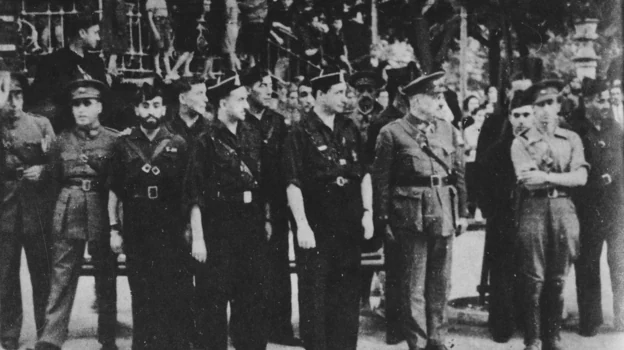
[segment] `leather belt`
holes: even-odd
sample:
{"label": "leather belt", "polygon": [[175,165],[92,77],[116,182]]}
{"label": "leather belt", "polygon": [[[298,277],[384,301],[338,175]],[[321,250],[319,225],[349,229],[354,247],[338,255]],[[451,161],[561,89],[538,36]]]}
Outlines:
{"label": "leather belt", "polygon": [[64,187],[78,187],[85,192],[100,191],[104,189],[103,185],[100,181],[92,179],[69,178],[64,181]]}
{"label": "leather belt", "polygon": [[339,187],[343,187],[351,183],[351,180],[342,176],[339,176],[337,177],[328,183],[328,185],[330,185]]}
{"label": "leather belt", "polygon": [[159,186],[155,185],[151,186],[144,186],[136,188],[135,188],[131,197],[134,198],[140,198],[152,200],[156,200],[156,199],[160,198],[160,193]]}
{"label": "leather belt", "polygon": [[447,176],[433,175],[428,177],[415,177],[411,178],[406,181],[400,181],[394,186],[404,186],[408,187],[412,186],[419,187],[441,187],[445,186],[454,185],[453,181]]}
{"label": "leather belt", "polygon": [[222,201],[235,203],[239,203],[248,204],[253,202],[257,200],[257,195],[258,197],[257,191],[248,190],[248,191],[229,193],[225,193],[217,191],[216,195],[214,199],[218,201]]}
{"label": "leather belt", "polygon": [[527,191],[530,197],[543,198],[547,197],[552,199],[557,198],[570,197],[569,189],[562,187],[553,187],[555,188],[542,189],[530,191]]}

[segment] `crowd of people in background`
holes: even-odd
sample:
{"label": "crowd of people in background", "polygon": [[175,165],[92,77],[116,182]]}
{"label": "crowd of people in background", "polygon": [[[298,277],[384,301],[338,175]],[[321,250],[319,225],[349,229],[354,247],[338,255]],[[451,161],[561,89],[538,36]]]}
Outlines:
{"label": "crowd of people in background", "polygon": [[[360,253],[385,250],[383,315],[387,323],[386,341],[392,345],[406,340],[410,349],[445,350],[445,329],[453,238],[466,230],[468,217],[486,217],[486,259],[490,266],[490,330],[495,341],[507,342],[517,327],[524,331],[527,350],[561,350],[562,287],[572,262],[576,263],[581,335],[596,336],[602,324],[599,263],[603,242],[607,241],[614,296],[614,329],[624,331],[624,235],[622,231],[624,184],[623,108],[620,76],[564,82],[557,78],[518,72],[504,92],[493,86],[460,101],[444,79],[444,71],[423,72],[414,61],[396,68],[372,54],[364,5],[349,1],[147,1],[142,5],[148,19],[155,75],[153,82],[137,85],[122,81],[110,40],[109,16],[82,14],[65,23],[66,46],[42,58],[31,81],[14,72],[2,86],[7,100],[2,109],[3,195],[0,267],[0,341],[4,350],[18,349],[22,318],[19,270],[20,249],[25,248],[31,276],[38,341],[35,350],[59,350],[65,341],[85,245],[94,258],[98,314],[98,339],[104,349],[115,349],[117,253],[126,254],[133,309],[133,349],[227,349],[228,334],[237,349],[264,349],[268,341],[314,349],[356,349],[360,310],[368,306],[374,271],[361,269]],[[288,236],[293,233],[299,278],[300,340],[293,334]],[[284,47],[303,59],[295,65],[282,62]],[[227,305],[232,306],[228,332]]]}

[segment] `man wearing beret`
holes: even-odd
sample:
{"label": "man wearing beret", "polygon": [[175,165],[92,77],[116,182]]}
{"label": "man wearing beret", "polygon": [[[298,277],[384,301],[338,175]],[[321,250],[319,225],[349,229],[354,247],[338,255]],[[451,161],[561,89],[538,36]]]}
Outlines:
{"label": "man wearing beret", "polygon": [[560,81],[549,80],[535,84],[529,90],[533,97],[533,105],[536,121],[535,127],[520,134],[512,143],[511,156],[520,190],[517,239],[516,251],[518,255],[520,277],[523,281],[523,291],[524,295],[523,310],[526,350],[562,350],[560,340],[563,306],[563,288],[571,264],[578,257],[579,225],[575,207],[570,197],[572,188],[586,184],[589,165],[585,160],[582,143],[577,133],[558,127],[560,109],[559,94],[563,85]]}
{"label": "man wearing beret", "polygon": [[521,297],[521,293],[516,292],[517,281],[516,274],[517,270],[515,257],[516,227],[516,203],[515,199],[516,178],[511,157],[511,146],[515,136],[523,133],[534,126],[533,100],[531,95],[523,90],[519,90],[514,93],[509,105],[509,115],[507,121],[503,126],[503,132],[499,139],[484,151],[479,161],[479,165],[483,170],[480,177],[481,187],[479,205],[487,216],[486,243],[489,248],[486,253],[489,267],[489,313],[488,324],[491,335],[496,342],[506,342],[513,336],[517,310],[516,306]]}
{"label": "man wearing beret", "polygon": [[614,118],[608,101],[609,95],[608,87],[603,81],[586,78],[582,85],[583,100],[585,108],[585,116],[572,125],[583,141],[586,160],[591,164],[586,186],[579,189],[575,194],[579,220],[581,225],[580,238],[580,252],[576,267],[576,279],[580,321],[579,333],[584,336],[594,336],[603,322],[601,295],[600,260],[604,242],[607,244],[607,258],[610,272],[613,295],[614,328],[619,331],[624,331],[624,157],[624,133],[621,126]]}
{"label": "man wearing beret", "polygon": [[228,345],[227,302],[231,305],[231,328],[235,349],[265,349],[267,344],[266,303],[267,266],[267,232],[264,226],[271,214],[266,211],[266,202],[261,192],[261,140],[256,131],[249,124],[244,122],[246,111],[249,107],[247,90],[236,73],[228,72],[207,89],[208,95],[217,109],[216,118],[210,128],[196,139],[191,151],[185,182],[185,208],[190,215],[192,235],[192,256],[202,264],[196,268],[197,325],[200,349],[226,350]]}
{"label": "man wearing beret", "polygon": [[268,303],[267,307],[271,342],[288,345],[300,345],[294,337],[291,321],[292,315],[292,305],[289,251],[289,239],[288,212],[284,176],[281,163],[284,141],[288,132],[283,116],[269,108],[273,86],[272,78],[269,73],[258,66],[253,66],[242,78],[242,82],[249,90],[248,102],[249,108],[246,113],[245,122],[255,129],[262,141],[261,148],[261,176],[260,185],[262,194],[266,201],[268,215],[266,227],[269,245],[269,264]]}
{"label": "man wearing beret", "polygon": [[69,322],[80,274],[86,244],[88,241],[96,266],[96,291],[98,295],[99,318],[98,323],[99,340],[103,349],[116,349],[115,342],[116,310],[115,275],[109,272],[114,271],[116,262],[108,244],[109,223],[107,213],[107,192],[105,186],[108,163],[117,132],[100,125],[99,118],[103,109],[102,95],[107,88],[103,82],[83,77],[70,83],[67,90],[75,123],[71,129],[63,131],[52,145],[51,152],[51,175],[62,186],[54,210],[52,226],[52,275],[50,280],[51,288],[45,316],[45,324],[35,348],[37,350],[59,350],[67,338]]}
{"label": "man wearing beret", "polygon": [[446,307],[450,285],[452,247],[455,234],[465,231],[467,224],[466,192],[463,173],[462,140],[457,130],[443,118],[444,98],[439,79],[445,75],[442,71],[419,77],[402,88],[403,93],[409,98],[410,109],[408,115],[385,126],[377,139],[376,154],[373,170],[376,215],[378,222],[382,223],[389,239],[397,241],[402,254],[401,295],[408,309],[404,317],[403,332],[411,350],[423,349],[438,350],[446,349],[445,338]]}
{"label": "man wearing beret", "polygon": [[356,350],[359,322],[360,249],[362,236],[369,240],[373,235],[372,192],[370,176],[363,162],[361,136],[354,123],[343,115],[347,85],[342,72],[324,72],[310,81],[316,101],[313,110],[304,116],[298,124],[293,127],[286,140],[283,159],[286,178],[288,202],[297,226],[297,242],[296,251],[299,282],[299,296],[301,333],[305,348],[309,350],[326,349]]}
{"label": "man wearing beret", "polygon": [[[120,136],[113,147],[107,181],[109,192],[108,210],[110,223],[110,247],[116,253],[125,252],[132,303],[133,320],[132,339],[132,350],[176,349],[188,350],[193,321],[189,314],[192,295],[192,276],[189,271],[189,250],[184,236],[188,221],[182,207],[182,186],[188,158],[187,145],[182,136],[174,134],[161,124],[165,114],[162,90],[145,83],[133,96],[135,111],[140,123],[138,127],[133,128],[129,134]],[[123,221],[117,208],[123,202]]]}
{"label": "man wearing beret", "polygon": [[48,119],[23,111],[24,99],[24,92],[28,87],[26,77],[18,74],[10,74],[7,88],[8,100],[0,109],[1,145],[2,149],[0,163],[2,171],[0,217],[0,343],[2,348],[9,350],[17,350],[21,329],[23,316],[20,280],[20,266],[22,246],[26,254],[33,291],[33,304],[38,335],[44,325],[45,307],[49,290],[49,278],[50,272],[48,255],[49,245],[49,221],[54,198],[54,192],[48,175],[49,165],[49,149],[55,135]]}

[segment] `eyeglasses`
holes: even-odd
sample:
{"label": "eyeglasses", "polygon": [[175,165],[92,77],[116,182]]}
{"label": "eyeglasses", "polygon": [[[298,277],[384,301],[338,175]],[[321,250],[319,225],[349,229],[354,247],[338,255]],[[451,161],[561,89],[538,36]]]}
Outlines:
{"label": "eyeglasses", "polygon": [[78,99],[76,100],[72,100],[71,105],[73,107],[78,107],[82,106],[89,107],[96,101],[92,99]]}
{"label": "eyeglasses", "polygon": [[518,118],[522,117],[527,118],[532,115],[531,114],[530,112],[525,112],[523,113],[512,113],[513,118]]}

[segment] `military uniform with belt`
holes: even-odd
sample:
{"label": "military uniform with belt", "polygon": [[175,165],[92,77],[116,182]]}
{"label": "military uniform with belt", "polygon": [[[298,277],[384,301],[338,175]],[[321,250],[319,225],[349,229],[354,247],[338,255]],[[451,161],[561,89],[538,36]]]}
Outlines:
{"label": "military uniform with belt", "polygon": [[189,316],[192,285],[192,276],[189,270],[189,249],[183,236],[188,220],[182,208],[182,186],[187,160],[187,144],[180,136],[172,134],[166,127],[160,127],[151,141],[138,126],[127,135],[121,136],[114,145],[108,182],[111,190],[121,200],[124,209],[122,223],[123,250],[127,258],[128,278],[132,296],[133,326],[133,350],[146,349],[189,349],[189,330],[193,320]]}
{"label": "military uniform with belt", "polygon": [[[28,264],[33,292],[33,304],[38,335],[43,327],[49,284],[49,276],[50,272],[48,254],[50,246],[49,226],[54,197],[54,191],[46,174],[46,168],[49,163],[49,147],[55,136],[48,119],[24,112],[15,100],[23,100],[22,90],[27,88],[27,82],[24,77],[12,75],[8,102],[6,107],[0,110],[1,138],[2,198],[0,206],[0,344],[7,350],[17,349],[23,320],[22,299],[20,281],[20,266],[22,246],[25,251]],[[43,167],[43,172],[36,181],[24,178],[24,172],[35,166]]]}
{"label": "military uniform with belt", "polygon": [[[105,186],[107,167],[111,152],[118,133],[96,123],[86,127],[74,127],[61,133],[52,145],[51,156],[52,176],[62,187],[57,199],[52,222],[52,265],[51,288],[46,311],[44,328],[35,349],[39,350],[60,349],[67,338],[69,322],[87,242],[94,257],[94,264],[96,268],[96,291],[98,295],[98,338],[104,349],[115,349],[116,305],[115,272],[116,258],[110,251],[108,240],[109,225],[107,213],[107,191]],[[71,83],[68,88],[72,101],[97,101],[106,88],[104,84],[98,81],[89,79],[81,79]]]}
{"label": "military uniform with belt", "polygon": [[522,191],[517,209],[518,217],[518,226],[516,251],[518,255],[520,274],[523,279],[525,336],[526,350],[556,350],[561,349],[559,342],[563,308],[563,288],[570,266],[578,256],[579,246],[579,223],[576,212],[576,208],[570,197],[571,187],[585,185],[589,164],[585,161],[582,142],[576,133],[558,127],[557,102],[558,92],[562,84],[545,81],[532,86],[529,91],[534,97],[533,107],[535,111],[537,126],[528,130],[516,137],[512,144],[511,157],[516,175]]}
{"label": "military uniform with belt", "polygon": [[[265,203],[260,194],[259,182],[261,165],[260,140],[257,133],[247,124],[243,122],[245,110],[239,109],[240,115],[230,115],[220,107],[216,118],[208,131],[199,136],[192,148],[185,182],[186,208],[191,208],[191,215],[196,208],[200,209],[203,237],[198,237],[193,227],[193,245],[199,240],[205,242],[206,261],[196,268],[197,317],[196,322],[199,335],[199,348],[227,350],[228,338],[227,305],[231,306],[231,323],[232,338],[236,349],[265,349],[267,342],[266,309],[265,311],[267,274],[266,259]],[[230,72],[216,84],[208,88],[208,94],[218,101],[228,100],[229,103],[246,105],[246,90],[237,74]],[[225,123],[232,124],[232,118],[239,118],[235,123],[235,132],[231,131]]]}
{"label": "military uniform with belt", "polygon": [[[363,217],[373,209],[364,205],[362,183],[368,174],[363,163],[360,133],[353,122],[342,114],[335,114],[333,129],[328,126],[315,111],[310,111],[291,131],[286,140],[284,154],[284,166],[289,192],[293,189],[300,191],[305,212],[298,213],[291,194],[289,202],[297,223],[299,244],[295,248],[299,282],[299,296],[301,333],[305,348],[309,350],[340,349],[355,349],[357,344],[359,292],[361,264],[361,244],[364,233]],[[318,90],[323,86],[345,92],[346,86],[342,73],[330,73],[311,80],[313,87]],[[315,247],[301,247],[302,224],[306,221],[314,236]],[[372,215],[370,219],[370,235],[372,235]]]}
{"label": "military uniform with belt", "polygon": [[[466,196],[463,173],[462,141],[456,129],[448,122],[440,118],[414,114],[418,103],[411,102],[410,113],[382,128],[377,140],[375,161],[373,165],[373,175],[375,212],[379,222],[389,226],[392,238],[397,240],[402,257],[401,276],[401,290],[402,304],[408,308],[403,317],[403,332],[410,349],[446,349],[444,342],[447,303],[450,290],[451,263],[453,243],[460,217],[464,218],[468,215],[465,203]],[[411,99],[420,95],[436,95],[439,100],[442,93],[436,93],[433,83],[444,75],[440,72],[422,76],[403,87],[403,92]]]}

